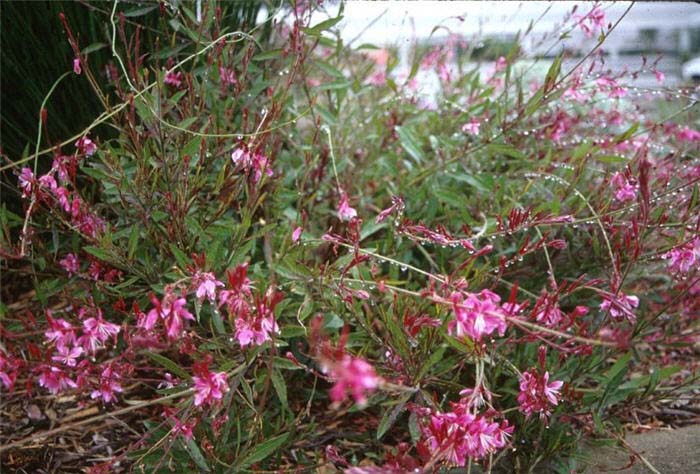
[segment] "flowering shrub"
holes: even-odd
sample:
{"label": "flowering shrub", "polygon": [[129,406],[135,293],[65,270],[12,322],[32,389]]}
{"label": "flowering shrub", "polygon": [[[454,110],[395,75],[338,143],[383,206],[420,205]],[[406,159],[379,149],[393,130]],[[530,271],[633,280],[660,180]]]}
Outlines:
{"label": "flowering shrub", "polygon": [[[175,37],[193,49],[171,49],[168,63],[135,52],[124,17],[113,19],[124,44],[114,50],[120,77],[101,79],[96,91],[111,104],[100,122],[111,121],[120,135],[106,140],[90,132],[17,161],[18,191],[27,203],[25,216],[4,217],[5,233],[19,235],[3,252],[5,258],[32,262],[38,310],[6,315],[2,328],[5,343],[0,352],[0,381],[9,392],[71,394],[84,403],[94,400],[108,411],[127,405],[131,411],[157,406],[160,416],[143,423],[144,436],[102,467],[128,462],[157,472],[181,462],[179,469],[218,472],[334,465],[350,473],[425,471],[480,463],[487,468],[523,471],[544,461],[573,469],[581,436],[616,437],[615,408],[626,401],[651,396],[659,383],[679,370],[670,364],[653,376],[627,377],[627,363],[649,357],[643,347],[695,343],[696,333],[681,332],[698,316],[700,241],[698,234],[698,123],[683,92],[661,89],[661,97],[627,84],[632,73],[613,75],[605,69],[598,47],[568,70],[558,56],[542,78],[516,67],[523,54],[516,47],[485,75],[469,60],[470,40],[453,36],[445,45],[414,57],[409,73],[400,75],[395,58],[367,54],[369,46],[347,47],[331,32],[341,16],[310,25],[312,5],[299,1],[264,43],[252,32],[227,32],[213,2],[204,2],[201,23],[183,6]],[[567,20],[569,25],[603,41],[610,29],[598,5]],[[66,20],[66,33],[76,55],[75,73],[96,82],[96,69]],[[421,92],[419,74],[436,76],[438,90]],[[670,106],[670,117],[654,116]]]}

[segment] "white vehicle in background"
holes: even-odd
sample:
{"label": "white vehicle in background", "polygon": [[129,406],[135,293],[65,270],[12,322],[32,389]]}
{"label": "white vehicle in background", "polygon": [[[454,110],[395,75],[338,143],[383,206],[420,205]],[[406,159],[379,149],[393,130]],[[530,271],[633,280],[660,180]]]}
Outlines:
{"label": "white vehicle in background", "polygon": [[696,57],[688,61],[682,65],[682,73],[681,73],[683,80],[687,81],[691,81],[695,83],[700,83],[700,57]]}

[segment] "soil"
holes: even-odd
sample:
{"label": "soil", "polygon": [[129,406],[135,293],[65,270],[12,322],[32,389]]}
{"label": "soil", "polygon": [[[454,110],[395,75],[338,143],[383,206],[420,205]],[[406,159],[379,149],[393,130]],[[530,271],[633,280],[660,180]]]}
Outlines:
{"label": "soil", "polygon": [[[644,474],[656,472],[663,474],[700,474],[700,424],[681,428],[655,431],[639,434],[627,435],[626,441],[631,449],[646,460],[647,464],[630,452],[612,448],[596,448],[590,450],[590,460],[592,465],[586,473],[596,473],[611,472],[627,474]],[[631,457],[636,458],[634,464],[626,468],[631,462]]]}

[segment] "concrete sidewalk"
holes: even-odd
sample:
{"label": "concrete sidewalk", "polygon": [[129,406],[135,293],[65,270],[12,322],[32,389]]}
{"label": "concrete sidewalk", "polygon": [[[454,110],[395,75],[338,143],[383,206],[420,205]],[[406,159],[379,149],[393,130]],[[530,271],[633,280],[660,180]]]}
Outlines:
{"label": "concrete sidewalk", "polygon": [[[640,454],[661,474],[700,474],[700,424],[674,430],[649,432],[642,434],[627,435],[626,441],[634,450]],[[655,472],[638,459],[634,466],[623,470],[618,470],[629,463],[629,454],[623,451],[610,448],[595,448],[590,455],[591,467],[585,472],[590,473],[602,473],[607,472],[629,474],[645,474]]]}

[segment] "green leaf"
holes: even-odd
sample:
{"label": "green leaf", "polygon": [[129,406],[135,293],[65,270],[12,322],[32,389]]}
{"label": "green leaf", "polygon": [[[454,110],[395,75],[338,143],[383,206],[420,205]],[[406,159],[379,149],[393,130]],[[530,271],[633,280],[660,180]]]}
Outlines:
{"label": "green leaf", "polygon": [[444,354],[447,348],[447,347],[443,345],[433,352],[426,362],[422,366],[417,376],[417,380],[421,380],[435,364],[442,360]]}
{"label": "green leaf", "polygon": [[616,144],[618,144],[625,141],[631,137],[637,130],[639,128],[639,124],[640,123],[636,122],[629,128],[624,132],[615,136],[612,141]]}
{"label": "green leaf", "polygon": [[176,260],[181,269],[186,268],[190,261],[190,260],[184,252],[179,249],[176,245],[171,243],[169,246],[169,248]]}
{"label": "green leaf", "polygon": [[253,56],[252,60],[255,61],[264,61],[276,58],[280,56],[281,56],[282,50],[283,49],[273,49],[275,50],[270,50]]}
{"label": "green leaf", "polygon": [[625,163],[629,160],[628,159],[622,156],[616,155],[604,155],[600,156],[596,156],[596,160],[602,163],[611,164],[616,164]]}
{"label": "green leaf", "polygon": [[339,15],[339,16],[325,20],[312,27],[303,29],[305,33],[311,36],[318,36],[324,31],[328,30],[334,26],[343,19],[343,15]]}
{"label": "green leaf", "polygon": [[136,17],[143,16],[159,7],[158,6],[158,4],[153,4],[155,5],[151,5],[140,8],[134,9],[127,12],[124,12],[124,16],[127,17]]}
{"label": "green leaf", "polygon": [[181,150],[181,156],[188,156],[193,157],[199,152],[200,148],[203,138],[198,136],[189,141]]}
{"label": "green leaf", "polygon": [[399,136],[401,145],[416,161],[421,162],[425,159],[420,143],[414,133],[409,129],[404,126],[396,126],[396,130]]}
{"label": "green leaf", "polygon": [[331,65],[325,61],[317,60],[313,62],[317,67],[327,74],[334,77],[341,79],[345,79],[344,74],[339,70]]}
{"label": "green leaf", "polygon": [[375,439],[380,440],[387,431],[396,421],[399,415],[404,409],[407,402],[411,399],[415,392],[407,392],[399,399],[397,404],[391,409],[387,409],[379,423]]}
{"label": "green leaf", "polygon": [[550,67],[546,75],[545,79],[544,86],[543,86],[545,90],[549,91],[556,81],[556,79],[561,71],[561,67],[563,56],[558,56],[553,62]]}
{"label": "green leaf", "polygon": [[112,254],[103,249],[97,247],[91,246],[87,246],[82,249],[100,259],[109,263],[113,258]]}
{"label": "green leaf", "polygon": [[274,365],[276,369],[287,370],[299,370],[303,367],[298,366],[288,359],[281,357],[274,357]]}
{"label": "green leaf", "polygon": [[200,469],[205,472],[211,472],[211,469],[208,464],[206,460],[198,446],[192,439],[191,439],[186,441],[185,446],[187,451],[191,458]]}
{"label": "green leaf", "polygon": [[81,50],[81,54],[86,55],[90,54],[89,53],[97,51],[107,46],[107,43],[92,43],[92,44],[86,47]]}
{"label": "green leaf", "polygon": [[136,251],[138,245],[140,234],[140,227],[137,225],[133,225],[129,236],[127,253],[129,259],[132,259]]}
{"label": "green leaf", "polygon": [[191,375],[187,371],[182,368],[173,361],[166,357],[160,354],[148,351],[144,351],[145,355],[175,375],[184,380],[191,380]]}
{"label": "green leaf", "polygon": [[289,408],[287,397],[287,388],[286,383],[284,379],[278,370],[273,369],[271,373],[271,379],[273,386],[282,405],[284,409],[288,410]]}
{"label": "green leaf", "polygon": [[494,143],[487,146],[487,150],[493,155],[503,155],[522,160],[526,158],[525,154],[510,145]]}
{"label": "green leaf", "polygon": [[286,442],[290,435],[289,432],[281,435],[271,438],[256,445],[254,449],[245,455],[240,461],[236,463],[235,467],[239,470],[261,461],[267,458]]}
{"label": "green leaf", "polygon": [[335,90],[346,89],[350,87],[352,83],[346,80],[342,80],[338,81],[324,83],[314,89],[322,91],[325,90]]}

